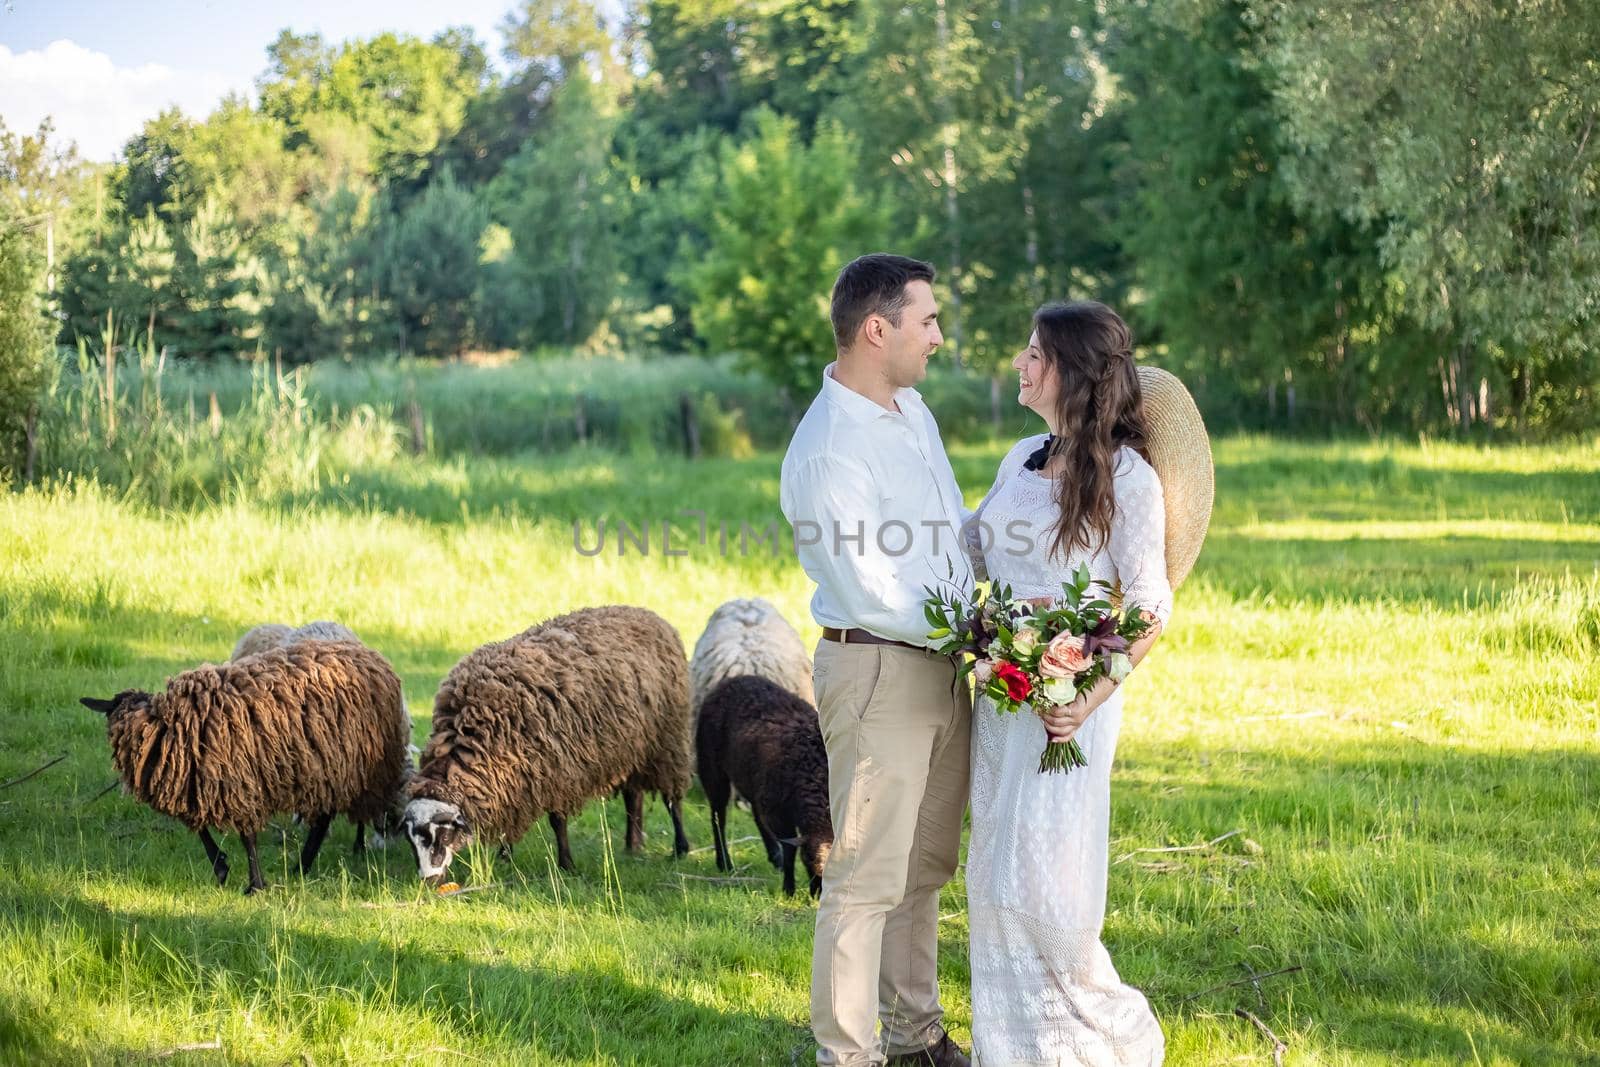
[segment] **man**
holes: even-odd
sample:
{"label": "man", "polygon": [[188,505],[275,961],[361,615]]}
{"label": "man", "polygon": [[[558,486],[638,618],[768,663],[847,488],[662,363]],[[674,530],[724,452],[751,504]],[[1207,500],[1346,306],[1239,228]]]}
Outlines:
{"label": "man", "polygon": [[833,287],[831,315],[838,357],[824,372],[822,389],[795,432],[782,466],[781,505],[793,528],[801,565],[817,585],[811,612],[824,633],[815,654],[814,689],[829,762],[831,812],[835,831],[816,922],[811,1008],[820,1064],[906,1064],[968,1067],[968,1059],[943,1030],[936,971],[939,891],[956,870],[969,775],[970,693],[956,680],[953,662],[928,650],[923,587],[946,583],[969,592],[973,577],[961,544],[962,500],[934,419],[913,385],[925,378],[929,356],[942,344],[929,264],[900,256],[876,253],[858,258],[842,269]]}

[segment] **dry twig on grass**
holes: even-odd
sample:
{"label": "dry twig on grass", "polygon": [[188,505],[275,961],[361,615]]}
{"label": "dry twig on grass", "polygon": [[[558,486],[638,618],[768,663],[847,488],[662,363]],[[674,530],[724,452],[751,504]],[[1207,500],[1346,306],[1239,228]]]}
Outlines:
{"label": "dry twig on grass", "polygon": [[1303,969],[1300,964],[1260,974],[1253,973],[1244,978],[1215,985],[1185,997],[1180,1003],[1187,1003],[1207,994],[1213,992],[1246,984],[1255,984],[1267,978],[1298,972]]}
{"label": "dry twig on grass", "polygon": [[1183,846],[1173,846],[1153,848],[1139,848],[1120,856],[1115,862],[1119,864],[1142,854],[1169,853],[1183,853],[1209,850],[1221,842],[1243,833],[1243,828],[1239,828],[1216,837],[1203,844]]}
{"label": "dry twig on grass", "polygon": [[31,771],[16,778],[0,784],[0,790],[6,789],[28,780],[66,759],[68,754],[63,753]]}
{"label": "dry twig on grass", "polygon": [[88,800],[83,802],[81,806],[86,807],[103,797],[114,789],[120,784],[120,780],[113,780],[110,784],[103,788]]}
{"label": "dry twig on grass", "polygon": [[503,887],[508,883],[493,883],[485,885],[465,887],[442,893],[436,892],[418,900],[389,902],[362,902],[361,907],[365,909],[403,908],[414,907],[434,899],[448,899],[469,894]]}
{"label": "dry twig on grass", "polygon": [[[730,849],[736,845],[760,839],[755,835],[741,837],[727,843]],[[715,847],[714,844],[692,849],[686,854],[693,855],[713,851]]]}
{"label": "dry twig on grass", "polygon": [[209,1041],[180,1045],[156,1054],[156,1059],[167,1059],[183,1053],[205,1051],[222,1051],[222,1044],[219,1037]]}
{"label": "dry twig on grass", "polygon": [[679,872],[676,876],[681,879],[700,881],[716,884],[759,883],[765,882],[767,879],[752,877],[722,876],[720,877],[702,876]]}
{"label": "dry twig on grass", "polygon": [[1283,1057],[1289,1048],[1261,1019],[1251,1012],[1241,1007],[1235,1007],[1234,1014],[1249,1021],[1264,1035],[1274,1043],[1273,1058],[1275,1067],[1282,1067]]}

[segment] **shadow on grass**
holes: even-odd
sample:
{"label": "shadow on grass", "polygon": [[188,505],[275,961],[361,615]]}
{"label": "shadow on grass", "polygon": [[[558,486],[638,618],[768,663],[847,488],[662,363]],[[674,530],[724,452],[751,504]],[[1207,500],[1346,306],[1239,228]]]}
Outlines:
{"label": "shadow on grass", "polygon": [[[438,916],[416,912],[416,929],[392,926],[382,938],[331,933],[327,923],[270,908],[231,910],[228,915],[166,914],[146,909],[109,909],[92,900],[7,890],[11,910],[77,929],[97,965],[120,971],[131,997],[169,1003],[195,997],[202,1004],[216,994],[248,1000],[258,1018],[312,1046],[336,1051],[353,1021],[365,1011],[395,1012],[445,1029],[451,1042],[539,1063],[557,1057],[620,1063],[752,1063],[751,1049],[783,1050],[766,1063],[785,1060],[806,1036],[789,1020],[710,1006],[669,990],[670,979],[646,985],[624,976],[633,969],[620,959],[614,970],[578,963],[569,966],[502,962],[509,950],[470,930],[442,926]],[[48,1051],[52,1039],[35,1031],[45,1022],[20,1013],[0,1022],[0,1034],[13,1051]],[[687,937],[682,952],[689,958],[717,959],[714,931]],[[161,1049],[126,1049],[112,1057],[143,1062]],[[412,1052],[434,1062],[449,1049],[416,1048]],[[439,944],[459,934],[460,950]],[[518,946],[541,956],[546,946]],[[209,1033],[175,1039],[205,1040]]]}

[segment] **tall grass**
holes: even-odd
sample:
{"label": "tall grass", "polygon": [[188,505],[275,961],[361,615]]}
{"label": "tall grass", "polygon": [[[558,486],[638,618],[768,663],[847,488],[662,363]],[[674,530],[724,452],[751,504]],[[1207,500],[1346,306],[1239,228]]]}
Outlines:
{"label": "tall grass", "polygon": [[[652,805],[645,856],[620,854],[620,805],[594,802],[572,826],[577,874],[556,870],[547,831],[536,826],[507,862],[479,849],[463,872],[482,892],[448,901],[422,894],[403,849],[351,859],[342,823],[309,879],[291,869],[300,829],[281,819],[262,845],[271,892],[248,900],[215,886],[193,835],[114,791],[102,723],[74,703],[224,657],[242,629],[259,622],[339,618],[395,662],[420,740],[439,679],[470,648],[579,605],[627,601],[659,610],[691,644],[714,606],[732,595],[766,595],[813,640],[806,578],[788,553],[720,551],[716,528],[776,520],[778,454],[648,462],[586,448],[549,456],[409,455],[407,419],[389,412],[398,450],[345,460],[337,476],[264,483],[242,476],[166,510],[112,478],[79,477],[0,496],[0,785],[65,754],[66,760],[0,793],[0,1062],[472,1062],[574,1065],[804,1064],[812,907],[784,899],[755,839],[735,844],[736,882],[720,882],[708,849],[674,863],[665,813]],[[1316,444],[1233,436],[1217,440],[1218,508],[1207,547],[1159,647],[1131,681],[1115,780],[1107,943],[1123,977],[1149,993],[1178,1067],[1271,1062],[1271,1045],[1236,1009],[1249,1010],[1289,1044],[1286,1064],[1600,1064],[1600,585],[1600,445],[1500,449],[1386,442]],[[971,1023],[960,878],[941,898],[943,997],[960,1038]],[[591,540],[600,519],[675,523],[686,556],[573,550],[573,523]],[[952,462],[971,502],[987,487],[1005,441],[953,445]],[[705,807],[696,794],[686,807],[693,844],[710,843]],[[275,375],[264,419],[294,421]],[[713,535],[701,545],[684,508],[706,511]],[[137,411],[135,370],[117,385]]]}

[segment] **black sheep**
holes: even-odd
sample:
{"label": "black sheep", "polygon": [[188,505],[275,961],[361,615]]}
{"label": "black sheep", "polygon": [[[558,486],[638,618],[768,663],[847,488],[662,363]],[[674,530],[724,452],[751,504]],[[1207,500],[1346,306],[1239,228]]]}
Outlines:
{"label": "black sheep", "polygon": [[733,788],[751,802],[753,816],[771,861],[784,872],[784,893],[792,896],[795,891],[794,861],[798,851],[809,874],[811,896],[820,895],[822,874],[834,837],[829,808],[828,760],[815,709],[807,701],[767,679],[746,674],[723,681],[706,696],[701,709],[696,738],[698,772],[710,806],[718,868],[732,870],[725,825],[727,807]]}

